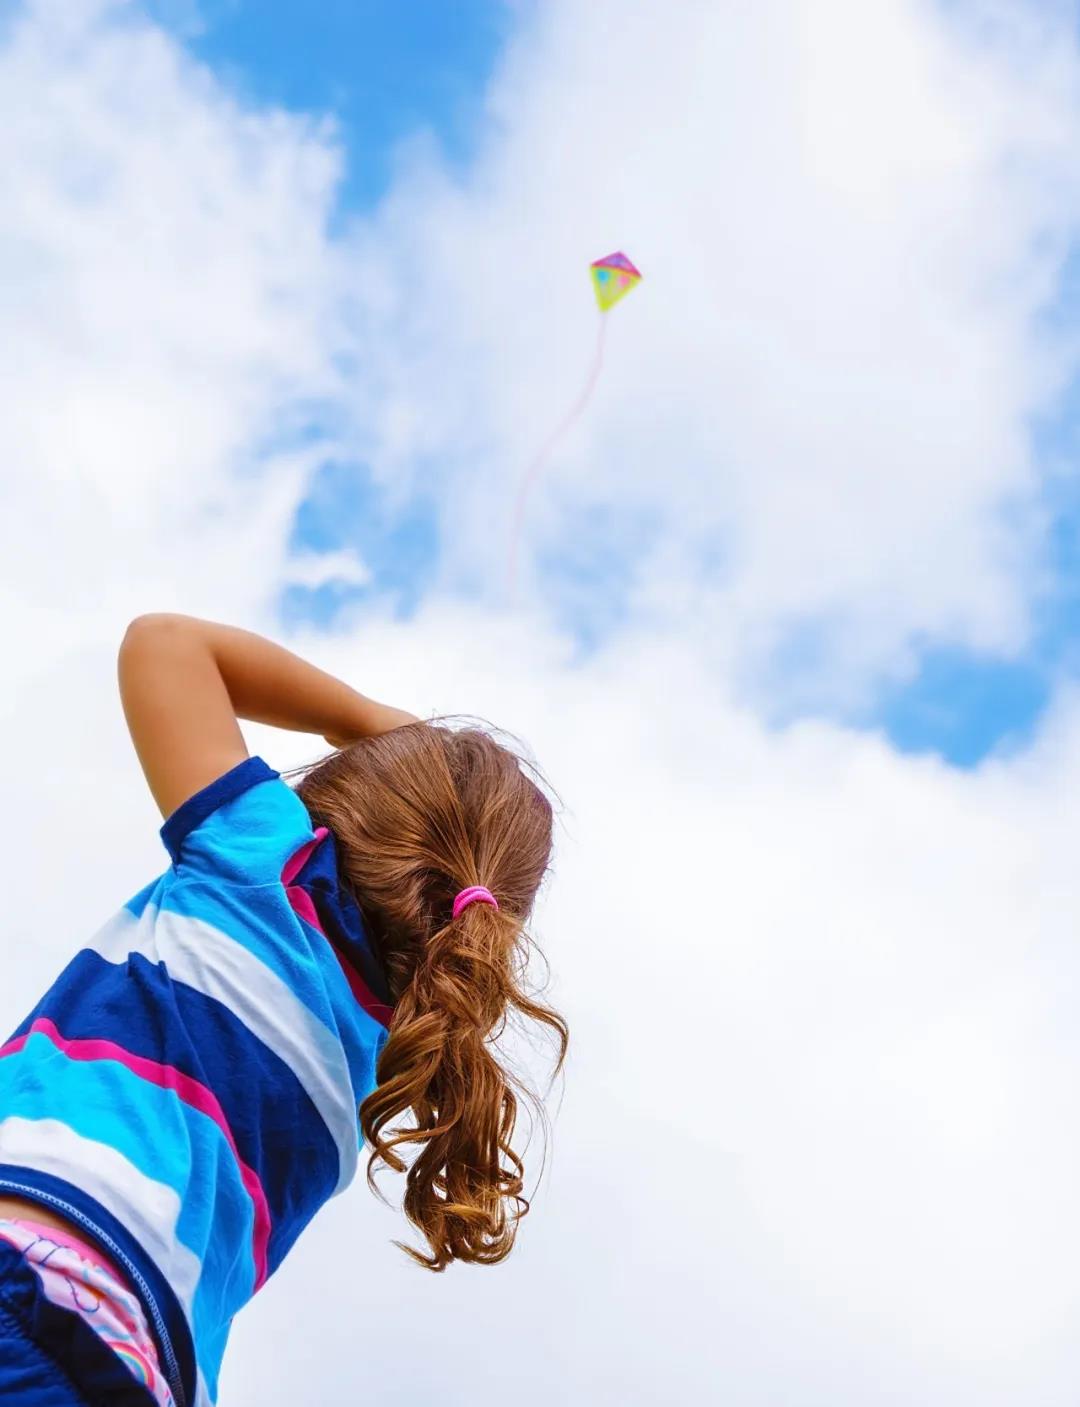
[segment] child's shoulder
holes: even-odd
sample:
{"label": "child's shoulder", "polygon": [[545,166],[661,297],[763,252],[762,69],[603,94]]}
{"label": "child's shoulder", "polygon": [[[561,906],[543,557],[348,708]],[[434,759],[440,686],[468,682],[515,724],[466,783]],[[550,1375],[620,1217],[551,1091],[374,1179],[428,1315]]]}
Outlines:
{"label": "child's shoulder", "polygon": [[245,885],[269,884],[279,879],[295,852],[315,837],[310,818],[302,799],[261,756],[250,756],[197,792],[172,813],[159,830],[177,876]]}

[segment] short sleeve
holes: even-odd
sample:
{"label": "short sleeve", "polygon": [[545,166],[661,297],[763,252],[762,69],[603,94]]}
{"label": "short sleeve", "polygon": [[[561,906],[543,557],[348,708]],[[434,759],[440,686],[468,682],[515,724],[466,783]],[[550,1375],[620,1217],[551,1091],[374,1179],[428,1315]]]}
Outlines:
{"label": "short sleeve", "polygon": [[175,867],[187,877],[244,885],[269,884],[279,880],[285,864],[298,848],[315,837],[310,818],[302,800],[260,756],[250,756],[185,801],[162,825],[159,833]]}

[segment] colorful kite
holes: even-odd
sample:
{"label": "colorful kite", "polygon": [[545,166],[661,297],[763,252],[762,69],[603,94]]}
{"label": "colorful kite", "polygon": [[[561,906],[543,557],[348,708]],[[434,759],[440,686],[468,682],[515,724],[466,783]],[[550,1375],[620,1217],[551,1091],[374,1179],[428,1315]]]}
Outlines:
{"label": "colorful kite", "polygon": [[508,575],[508,591],[513,592],[516,573],[516,561],[525,501],[529,488],[557,442],[576,422],[589,402],[602,368],[607,321],[604,314],[640,282],[642,275],[624,253],[617,252],[592,262],[590,273],[600,314],[595,351],[592,364],[582,391],[564,418],[549,436],[523,477],[519,490],[511,539],[510,561]]}
{"label": "colorful kite", "polygon": [[625,254],[618,252],[596,261],[590,267],[596,297],[601,313],[606,311],[635,287],[642,276]]}

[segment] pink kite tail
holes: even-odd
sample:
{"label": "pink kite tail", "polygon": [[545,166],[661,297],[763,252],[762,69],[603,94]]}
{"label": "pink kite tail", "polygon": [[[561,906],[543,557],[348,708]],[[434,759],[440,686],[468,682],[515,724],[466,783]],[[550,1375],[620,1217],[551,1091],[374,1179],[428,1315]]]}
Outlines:
{"label": "pink kite tail", "polygon": [[524,474],[519,488],[511,537],[509,566],[507,584],[509,593],[513,593],[515,582],[518,551],[526,498],[530,488],[558,441],[576,422],[589,402],[602,369],[607,320],[606,314],[601,313],[593,362],[585,385],[574,404],[561,422],[550,434]]}

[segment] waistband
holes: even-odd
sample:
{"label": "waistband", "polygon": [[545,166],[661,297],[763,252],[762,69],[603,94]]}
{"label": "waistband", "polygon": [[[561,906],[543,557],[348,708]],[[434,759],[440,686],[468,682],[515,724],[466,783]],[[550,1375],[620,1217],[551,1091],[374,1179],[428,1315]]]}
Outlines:
{"label": "waistband", "polygon": [[101,1249],[98,1244],[48,1224],[21,1216],[9,1219],[17,1225],[27,1229],[42,1239],[50,1241],[61,1247],[71,1250],[118,1281],[130,1294],[135,1292],[126,1275]]}

